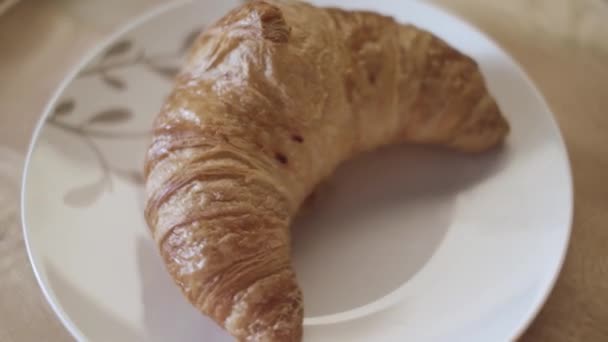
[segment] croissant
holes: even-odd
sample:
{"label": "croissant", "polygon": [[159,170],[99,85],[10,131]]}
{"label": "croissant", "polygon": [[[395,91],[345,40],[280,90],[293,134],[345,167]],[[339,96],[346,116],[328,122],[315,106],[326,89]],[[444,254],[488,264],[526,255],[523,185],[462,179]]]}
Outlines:
{"label": "croissant", "polygon": [[289,225],[301,204],[318,183],[330,176],[340,163],[358,154],[387,144],[406,143],[438,145],[464,152],[481,152],[500,144],[508,133],[509,126],[489,92],[475,62],[431,34],[410,25],[400,25],[391,18],[374,13],[317,7],[297,1],[266,0],[249,2],[234,9],[202,33],[194,43],[171,92],[154,122],[154,136],[146,156],[146,219],[167,269],[185,296],[197,309],[214,320],[239,341],[300,341],[302,337],[303,301],[290,260]]}

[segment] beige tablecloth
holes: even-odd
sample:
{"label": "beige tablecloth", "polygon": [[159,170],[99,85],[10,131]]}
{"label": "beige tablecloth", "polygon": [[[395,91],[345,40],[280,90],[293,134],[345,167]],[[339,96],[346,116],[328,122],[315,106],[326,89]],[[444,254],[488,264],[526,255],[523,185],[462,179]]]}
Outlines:
{"label": "beige tablecloth", "polygon": [[[608,0],[491,0],[482,2],[477,0],[435,0],[440,4],[475,24],[496,40],[521,63],[542,91],[556,115],[567,142],[573,169],[575,189],[575,207],[574,232],[566,263],[557,285],[543,310],[523,338],[528,341],[608,341],[608,186],[604,179],[608,173]],[[120,24],[140,13],[166,0],[64,0],[46,1],[24,0],[7,13],[0,16],[0,341],[68,341],[70,337],[51,312],[35,282],[24,249],[18,217],[18,194],[21,168],[32,129],[46,102],[68,69],[91,47]]]}

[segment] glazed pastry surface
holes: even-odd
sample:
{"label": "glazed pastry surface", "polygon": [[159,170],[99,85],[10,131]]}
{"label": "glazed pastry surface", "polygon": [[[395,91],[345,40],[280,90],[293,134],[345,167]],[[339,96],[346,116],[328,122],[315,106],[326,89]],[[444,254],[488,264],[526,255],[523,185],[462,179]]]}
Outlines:
{"label": "glazed pastry surface", "polygon": [[154,124],[154,136],[146,157],[146,218],[168,271],[189,301],[204,314],[209,316],[239,341],[291,342],[302,339],[303,300],[290,259],[289,225],[304,200],[318,183],[330,176],[339,164],[359,153],[390,144],[407,143],[440,145],[464,152],[483,152],[501,143],[510,129],[491,95],[475,62],[431,34],[410,25],[401,25],[388,17],[369,12],[354,12],[330,8],[318,8],[302,2],[269,0],[250,2],[235,9],[201,34],[192,47],[188,58]]}

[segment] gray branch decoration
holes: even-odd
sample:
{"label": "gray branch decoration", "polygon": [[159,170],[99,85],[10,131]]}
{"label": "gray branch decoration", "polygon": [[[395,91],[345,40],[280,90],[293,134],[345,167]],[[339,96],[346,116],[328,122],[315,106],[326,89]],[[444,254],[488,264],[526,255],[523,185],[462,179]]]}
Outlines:
{"label": "gray branch decoration", "polygon": [[[90,118],[79,124],[67,123],[63,118],[72,114],[78,109],[75,99],[67,98],[59,101],[47,122],[55,127],[79,137],[89,148],[97,161],[102,172],[100,178],[90,183],[79,185],[67,191],[63,198],[64,203],[72,207],[87,207],[95,203],[105,191],[113,191],[113,184],[112,175],[118,176],[138,186],[144,185],[143,173],[139,170],[122,169],[110,164],[97,144],[96,139],[139,139],[149,137],[151,132],[125,131],[118,132],[107,128],[127,123],[135,116],[131,109],[122,107],[112,107],[93,114]],[[129,40],[118,41],[103,52],[98,63],[80,72],[77,77],[98,77],[108,87],[116,91],[125,91],[128,87],[128,83],[114,72],[118,69],[136,65],[143,65],[168,81],[172,81],[179,72],[179,66],[164,65],[159,62],[164,59],[182,57],[194,43],[202,30],[200,28],[187,33],[179,49],[171,54],[154,56],[147,56],[143,50],[136,53],[134,58],[115,61],[118,57],[124,57],[134,49],[134,43]]]}
{"label": "gray branch decoration", "polygon": [[110,164],[94,139],[135,139],[149,136],[149,132],[119,132],[104,130],[95,127],[103,125],[116,125],[132,120],[133,114],[128,108],[112,108],[98,112],[89,119],[78,125],[68,124],[58,118],[70,115],[77,107],[72,99],[67,99],[58,104],[52,116],[48,119],[48,123],[56,127],[79,137],[91,151],[95,157],[102,172],[100,178],[90,183],[79,185],[65,193],[63,199],[66,204],[72,207],[86,207],[94,204],[104,191],[112,191],[113,187],[112,174],[116,175],[138,186],[143,185],[143,174],[138,170],[121,169]]}
{"label": "gray branch decoration", "polygon": [[164,65],[162,61],[165,60],[183,57],[188,51],[202,32],[203,28],[196,28],[188,33],[184,38],[180,47],[175,51],[170,53],[150,56],[146,55],[145,50],[141,49],[129,59],[123,59],[119,61],[114,61],[115,59],[124,57],[135,48],[135,44],[131,41],[126,39],[116,42],[105,50],[102,54],[98,63],[83,70],[78,74],[78,78],[97,76],[110,88],[120,91],[127,89],[128,84],[122,79],[111,72],[117,69],[137,65],[142,65],[161,76],[172,81],[179,72],[180,67],[175,65]]}

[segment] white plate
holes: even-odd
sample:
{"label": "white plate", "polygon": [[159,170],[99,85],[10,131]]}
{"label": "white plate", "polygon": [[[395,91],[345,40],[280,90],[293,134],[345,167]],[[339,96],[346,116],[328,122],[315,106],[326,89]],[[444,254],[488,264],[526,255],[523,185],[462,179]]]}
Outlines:
{"label": "white plate", "polygon": [[[295,263],[306,299],[305,341],[503,341],[518,336],[538,311],[550,291],[563,261],[570,232],[572,193],[568,162],[562,139],[548,107],[531,82],[507,54],[467,23],[424,3],[381,0],[337,1],[323,0],[316,3],[377,10],[431,30],[476,59],[513,128],[505,149],[477,157],[404,146],[387,149],[356,159],[340,169],[314,207],[295,227]],[[23,187],[23,221],[30,257],[42,289],[58,316],[77,339],[99,341],[229,341],[222,331],[191,307],[184,299],[165,272],[144,222],[140,172],[150,123],[171,86],[168,77],[179,63],[182,48],[200,27],[225,13],[235,2],[206,1],[168,6],[150,12],[113,36],[72,72],[54,97],[36,131],[28,158]]]}

